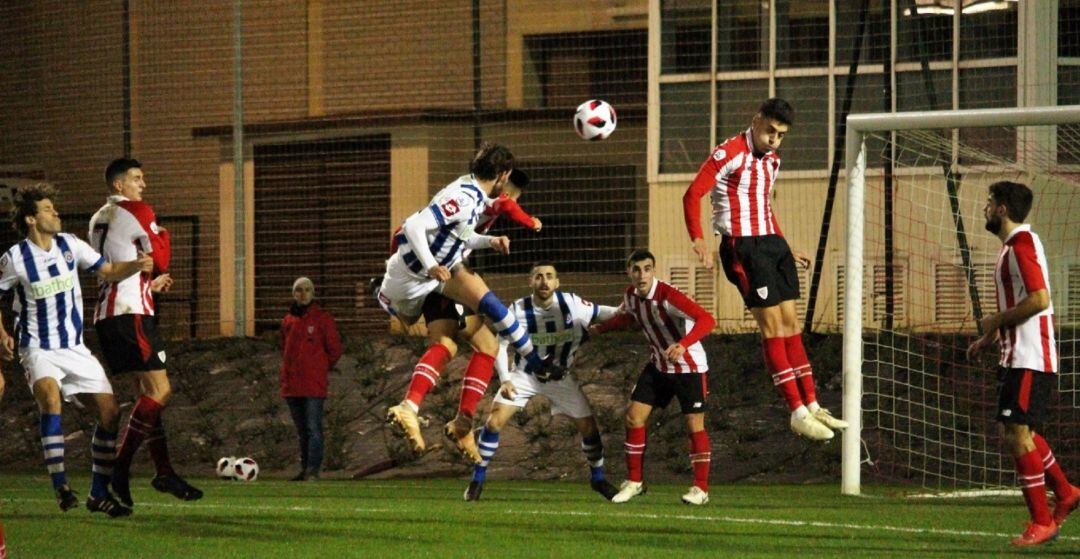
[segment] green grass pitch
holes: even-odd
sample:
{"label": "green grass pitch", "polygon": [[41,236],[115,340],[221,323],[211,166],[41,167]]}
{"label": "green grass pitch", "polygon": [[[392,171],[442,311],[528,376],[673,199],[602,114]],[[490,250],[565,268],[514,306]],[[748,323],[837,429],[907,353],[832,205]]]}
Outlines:
{"label": "green grass pitch", "polygon": [[[1058,540],[1034,550],[1012,550],[1007,542],[1022,530],[1026,514],[1019,496],[972,499],[906,499],[898,489],[872,487],[866,497],[843,497],[835,485],[748,485],[712,486],[709,505],[693,508],[678,501],[685,486],[651,484],[647,493],[624,505],[611,505],[582,483],[489,480],[481,502],[463,502],[464,479],[388,481],[324,481],[303,484],[269,479],[248,483],[203,479],[193,480],[207,492],[202,501],[186,503],[153,491],[144,477],[133,480],[136,514],[127,519],[112,519],[80,509],[60,513],[45,475],[6,475],[0,478],[0,510],[11,558],[246,557],[258,558],[341,557],[460,557],[467,558],[544,557],[588,558],[605,557],[784,557],[989,557],[1009,555],[1080,556],[1080,517],[1065,525]],[[87,477],[72,476],[73,485],[85,499]]]}

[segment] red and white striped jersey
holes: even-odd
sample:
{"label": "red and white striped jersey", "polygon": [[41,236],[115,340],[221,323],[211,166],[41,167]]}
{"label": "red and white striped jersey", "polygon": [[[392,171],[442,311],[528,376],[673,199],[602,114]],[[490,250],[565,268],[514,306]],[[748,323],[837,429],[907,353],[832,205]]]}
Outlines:
{"label": "red and white striped jersey", "polygon": [[[701,306],[673,286],[660,280],[655,280],[647,296],[641,297],[633,286],[628,287],[624,294],[624,311],[641,326],[649,342],[651,352],[650,361],[663,373],[705,373],[708,369],[706,354],[700,341],[715,325],[715,319]],[[665,355],[666,349],[677,341],[688,349],[678,361],[672,363]]]}
{"label": "red and white striped jersey", "polygon": [[781,234],[771,207],[770,194],[780,166],[780,155],[774,151],[759,157],[754,154],[751,133],[748,129],[742,133],[729,139],[714,149],[711,155],[701,166],[698,174],[683,197],[685,224],[691,239],[704,238],[700,222],[700,198],[711,191],[713,230],[715,234],[736,237]]}
{"label": "red and white striped jersey", "polygon": [[[139,250],[148,254],[154,259],[154,275],[167,272],[170,256],[170,243],[167,231],[158,227],[155,214],[149,205],[140,201],[133,201],[119,195],[108,197],[107,203],[94,214],[89,224],[91,245],[99,251],[108,262],[121,262],[137,260]],[[148,273],[138,273],[119,282],[101,282],[94,317],[94,322],[110,317],[127,314],[154,315],[154,309],[150,286],[152,275]]]}
{"label": "red and white striped jersey", "polygon": [[[1049,270],[1043,246],[1038,236],[1031,231],[1030,225],[1024,224],[1013,230],[1005,241],[999,254],[995,267],[996,294],[998,310],[1003,312],[1014,307],[1030,294],[1045,289],[1050,294]],[[1050,373],[1056,372],[1058,368],[1058,356],[1054,328],[1054,312],[1052,302],[1048,308],[1016,325],[999,328],[998,334],[1001,350],[1000,365],[1004,367],[1028,369]]]}

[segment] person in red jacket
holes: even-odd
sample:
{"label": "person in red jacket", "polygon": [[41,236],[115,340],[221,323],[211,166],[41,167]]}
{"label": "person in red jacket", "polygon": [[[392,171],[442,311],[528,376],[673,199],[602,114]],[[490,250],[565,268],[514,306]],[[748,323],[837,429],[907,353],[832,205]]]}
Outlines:
{"label": "person in red jacket", "polygon": [[280,374],[281,394],[288,406],[297,429],[301,454],[301,471],[291,480],[298,481],[318,479],[321,469],[324,445],[322,422],[328,382],[328,373],[342,355],[341,341],[333,317],[314,302],[314,286],[310,279],[302,276],[294,282],[292,292],[295,301],[283,319],[281,328],[283,351],[283,362]]}

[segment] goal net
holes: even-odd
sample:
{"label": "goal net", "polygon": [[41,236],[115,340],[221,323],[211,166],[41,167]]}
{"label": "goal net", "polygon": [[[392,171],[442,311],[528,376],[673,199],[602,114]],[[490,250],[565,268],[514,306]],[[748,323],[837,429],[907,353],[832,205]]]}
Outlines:
{"label": "goal net", "polygon": [[1048,421],[1042,429],[1063,464],[1080,464],[1080,395],[1076,328],[1080,321],[1080,125],[1080,107],[1045,108],[854,116],[849,120],[848,161],[849,186],[846,261],[838,272],[838,280],[848,287],[842,308],[845,337],[845,419],[861,417],[862,426],[845,433],[843,491],[857,494],[861,475],[943,490],[1014,486],[1014,466],[999,437],[995,423],[997,346],[970,363],[964,352],[978,334],[980,318],[997,311],[993,270],[1001,242],[984,228],[983,212],[990,183],[1005,179],[1030,185],[1036,197],[1029,221],[1045,243],[1061,363]]}

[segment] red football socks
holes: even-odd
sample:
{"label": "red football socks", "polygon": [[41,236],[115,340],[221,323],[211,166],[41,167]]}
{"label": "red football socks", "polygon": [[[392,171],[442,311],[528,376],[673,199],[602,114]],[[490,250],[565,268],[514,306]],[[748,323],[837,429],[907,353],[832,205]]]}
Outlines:
{"label": "red football socks", "polygon": [[766,364],[775,385],[779,393],[787,402],[789,409],[793,411],[800,407],[803,403],[795,377],[794,372],[788,360],[785,339],[778,337],[774,338],[765,338],[763,342],[763,350]]}
{"label": "red football socks", "polygon": [[634,482],[641,482],[643,479],[643,457],[645,449],[646,433],[645,427],[638,427],[634,428],[627,428],[626,436],[626,440],[624,445],[627,465],[628,479]]}
{"label": "red football socks", "polygon": [[433,388],[446,364],[451,360],[452,356],[448,348],[438,343],[430,346],[414,368],[406,399],[419,407],[427,393]]}
{"label": "red football socks", "polygon": [[1016,459],[1016,466],[1021,487],[1031,518],[1036,524],[1049,525],[1053,523],[1052,517],[1048,507],[1045,486],[1043,459],[1037,448],[1021,456]]}
{"label": "red football socks", "polygon": [[117,452],[115,466],[123,471],[128,471],[136,451],[143,442],[160,422],[160,416],[163,409],[162,404],[146,396],[140,396],[132,410],[128,425]]}
{"label": "red football socks", "polygon": [[459,406],[459,411],[466,417],[473,417],[479,403],[483,397],[494,371],[494,357],[480,352],[474,351],[464,375]]}
{"label": "red football socks", "polygon": [[711,449],[708,435],[705,430],[690,433],[690,461],[692,466],[694,477],[694,485],[698,487],[703,491],[708,492],[708,480],[711,461]]}
{"label": "red football socks", "polygon": [[808,405],[816,401],[816,394],[811,367],[802,342],[802,335],[798,334],[784,339],[788,361],[793,370],[801,395],[803,403]]}
{"label": "red football socks", "polygon": [[1046,440],[1038,434],[1032,433],[1035,444],[1042,461],[1046,481],[1054,492],[1056,497],[1059,499],[1066,497],[1069,493],[1071,485],[1061,467],[1057,463],[1055,458]]}

